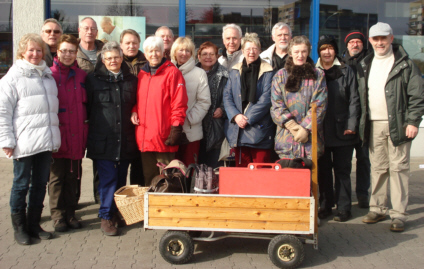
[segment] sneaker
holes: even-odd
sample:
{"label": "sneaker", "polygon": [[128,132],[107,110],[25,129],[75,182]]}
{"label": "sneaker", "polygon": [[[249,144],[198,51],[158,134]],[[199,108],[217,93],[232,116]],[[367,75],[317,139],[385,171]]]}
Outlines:
{"label": "sneaker", "polygon": [[369,208],[369,204],[368,197],[364,196],[359,196],[357,197],[358,203],[358,207],[361,208]]}
{"label": "sneaker", "polygon": [[404,230],[404,222],[402,220],[398,219],[392,219],[391,225],[390,227],[390,231],[395,232],[403,232]]}
{"label": "sneaker", "polygon": [[321,219],[325,219],[330,216],[332,215],[332,209],[330,208],[331,209],[320,208],[318,211],[318,218]]}
{"label": "sneaker", "polygon": [[341,222],[345,222],[351,218],[352,216],[350,211],[339,211],[335,216],[333,219],[334,221]]}
{"label": "sneaker", "polygon": [[55,232],[66,232],[68,229],[67,225],[64,219],[53,220],[53,225]]}
{"label": "sneaker", "polygon": [[375,212],[371,211],[362,219],[362,222],[369,224],[373,224],[383,220],[387,217],[386,216],[385,214],[379,214]]}
{"label": "sneaker", "polygon": [[72,229],[79,229],[81,228],[81,224],[80,221],[79,221],[74,217],[76,216],[72,216],[67,219],[67,225]]}
{"label": "sneaker", "polygon": [[112,220],[101,219],[101,229],[104,234],[110,236],[116,236],[118,233],[118,231],[114,224]]}

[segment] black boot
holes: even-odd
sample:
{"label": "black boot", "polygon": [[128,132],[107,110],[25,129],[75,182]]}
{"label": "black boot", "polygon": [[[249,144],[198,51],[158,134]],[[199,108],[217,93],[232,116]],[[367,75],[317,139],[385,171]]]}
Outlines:
{"label": "black boot", "polygon": [[14,237],[16,242],[21,245],[30,245],[31,243],[31,239],[27,231],[26,224],[26,216],[25,211],[22,211],[22,212],[11,214],[12,223],[14,230]]}
{"label": "black boot", "polygon": [[50,239],[52,238],[52,234],[43,230],[40,225],[41,216],[42,212],[42,209],[40,209],[28,208],[27,221],[28,219],[28,228],[29,234],[33,237],[38,238],[44,240]]}

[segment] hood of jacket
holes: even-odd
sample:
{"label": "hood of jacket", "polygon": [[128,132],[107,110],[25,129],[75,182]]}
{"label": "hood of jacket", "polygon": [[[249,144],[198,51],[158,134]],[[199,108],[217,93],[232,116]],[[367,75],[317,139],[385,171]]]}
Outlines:
{"label": "hood of jacket", "polygon": [[[179,67],[179,70],[183,73],[181,74],[185,75],[191,71],[195,66],[195,61],[193,57],[190,57],[188,61]],[[177,61],[173,60],[172,59],[172,63],[175,65],[177,65]]]}
{"label": "hood of jacket", "polygon": [[[26,64],[22,59],[19,59],[16,61],[16,65],[17,69],[23,76],[30,77],[33,75],[38,75],[37,72],[34,67],[32,67]],[[43,71],[41,77],[47,76],[48,77],[53,78],[52,76],[52,72],[48,66],[45,67]]]}

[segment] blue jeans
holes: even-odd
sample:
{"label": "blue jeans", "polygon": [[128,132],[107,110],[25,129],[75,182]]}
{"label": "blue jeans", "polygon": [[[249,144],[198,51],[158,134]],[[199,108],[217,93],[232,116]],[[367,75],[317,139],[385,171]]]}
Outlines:
{"label": "blue jeans", "polygon": [[28,208],[42,209],[46,191],[46,187],[49,177],[50,167],[52,160],[52,152],[48,151],[40,153],[34,155],[13,160],[14,170],[14,176],[10,200],[11,213],[13,214],[25,211],[27,206],[26,201],[26,197],[29,190]]}
{"label": "blue jeans", "polygon": [[114,161],[104,160],[99,160],[95,160],[99,177],[99,182],[98,189],[100,196],[100,203],[99,216],[100,218],[109,220],[113,218],[114,215],[117,211],[116,205],[114,201],[114,195],[115,191],[121,187],[126,185],[126,180],[128,169],[130,162],[129,160]]}

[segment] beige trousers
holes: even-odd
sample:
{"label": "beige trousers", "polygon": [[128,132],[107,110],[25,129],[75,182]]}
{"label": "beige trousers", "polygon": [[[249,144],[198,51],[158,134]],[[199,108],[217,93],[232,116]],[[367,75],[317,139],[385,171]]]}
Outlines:
{"label": "beige trousers", "polygon": [[371,131],[369,147],[371,166],[371,185],[370,210],[384,215],[388,209],[387,205],[388,195],[388,185],[390,185],[390,193],[392,208],[389,212],[391,219],[399,219],[406,222],[407,217],[406,208],[407,208],[409,192],[408,190],[409,178],[409,166],[411,141],[395,147],[390,139],[388,122],[384,121],[371,121]]}
{"label": "beige trousers", "polygon": [[167,152],[142,152],[141,155],[142,159],[143,171],[145,182],[145,186],[150,186],[152,179],[156,176],[160,174],[160,170],[159,168],[156,164],[159,162],[166,164],[166,165],[170,163],[175,157],[175,153]]}

